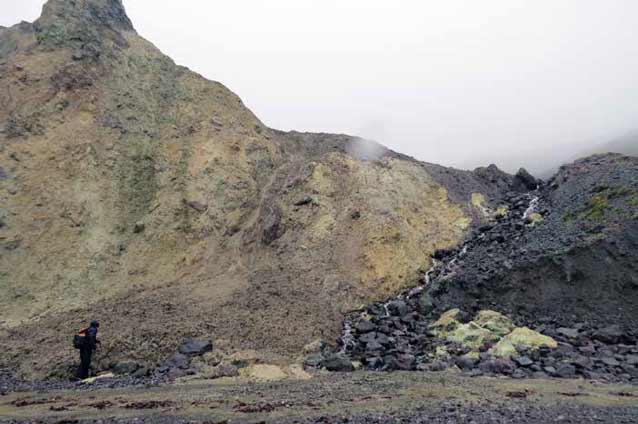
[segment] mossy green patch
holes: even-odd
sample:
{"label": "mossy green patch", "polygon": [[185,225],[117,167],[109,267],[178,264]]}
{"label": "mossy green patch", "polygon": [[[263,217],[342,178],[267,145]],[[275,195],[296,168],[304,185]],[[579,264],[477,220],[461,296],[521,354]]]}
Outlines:
{"label": "mossy green patch", "polygon": [[593,196],[589,201],[587,206],[583,212],[585,218],[596,221],[600,220],[604,217],[605,213],[609,208],[609,201],[607,196],[603,193]]}
{"label": "mossy green patch", "polygon": [[61,46],[65,43],[68,38],[66,27],[58,23],[54,23],[46,26],[39,31],[36,35],[36,39],[41,46],[49,48],[53,48]]}
{"label": "mossy green patch", "polygon": [[[605,185],[595,187],[593,196],[589,199],[584,207],[577,211],[572,211],[565,213],[562,217],[563,222],[570,222],[579,219],[585,219],[595,221],[601,221],[609,212],[622,213],[622,208],[612,207],[612,200],[625,198],[625,203],[630,206],[638,206],[638,196],[631,194],[635,194],[635,190],[629,187],[623,185],[619,186],[609,187]],[[618,205],[615,201],[614,205]]]}
{"label": "mossy green patch", "polygon": [[628,196],[629,195],[633,193],[632,189],[626,186],[619,186],[611,188],[608,191],[608,198],[610,199]]}

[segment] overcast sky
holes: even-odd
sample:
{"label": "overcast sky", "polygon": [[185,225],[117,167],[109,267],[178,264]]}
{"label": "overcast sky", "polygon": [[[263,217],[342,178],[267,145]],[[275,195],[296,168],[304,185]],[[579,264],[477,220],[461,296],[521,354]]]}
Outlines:
{"label": "overcast sky", "polygon": [[[535,171],[568,157],[586,144],[601,142],[638,127],[638,1],[634,0],[384,0],[183,0],[177,1],[123,0],[137,31],[181,64],[230,87],[269,126],[286,130],[340,132],[364,136],[422,160],[469,168],[493,162],[511,171],[522,164]],[[43,0],[0,0],[0,26],[34,20],[39,14]]]}

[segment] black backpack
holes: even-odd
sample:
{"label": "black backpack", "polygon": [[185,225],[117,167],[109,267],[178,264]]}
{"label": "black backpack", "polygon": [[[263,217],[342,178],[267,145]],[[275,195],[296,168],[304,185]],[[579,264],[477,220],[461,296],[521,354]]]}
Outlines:
{"label": "black backpack", "polygon": [[73,340],[73,345],[75,349],[81,349],[86,346],[87,342],[87,330],[86,328],[79,330],[78,334],[74,335]]}

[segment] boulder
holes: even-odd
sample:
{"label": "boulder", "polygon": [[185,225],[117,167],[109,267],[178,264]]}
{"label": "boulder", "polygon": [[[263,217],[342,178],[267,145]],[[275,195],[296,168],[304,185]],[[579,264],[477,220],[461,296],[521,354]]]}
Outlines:
{"label": "boulder", "polygon": [[145,225],[144,223],[140,221],[141,222],[136,222],[133,227],[133,231],[135,234],[139,234],[145,231]]}
{"label": "boulder", "polygon": [[521,346],[532,350],[536,350],[542,346],[546,346],[552,349],[556,349],[558,345],[556,341],[550,337],[541,334],[526,327],[520,327],[515,329],[510,333],[501,339],[494,347],[490,349],[489,353],[494,356],[499,357],[508,357],[518,354],[517,346]]}
{"label": "boulder", "polygon": [[456,358],[455,363],[460,369],[465,370],[471,370],[477,367],[479,362],[478,355],[474,355],[470,354],[466,354]]}
{"label": "boulder", "polygon": [[374,331],[376,327],[373,323],[368,320],[363,319],[359,321],[358,321],[356,325],[356,330],[357,332],[362,334],[364,333],[368,333]]}
{"label": "boulder", "polygon": [[416,360],[414,356],[410,354],[399,354],[401,355],[397,355],[396,360],[397,369],[402,370],[412,370],[415,368],[416,364]]}
{"label": "boulder", "polygon": [[607,366],[612,367],[616,367],[621,365],[619,361],[613,357],[603,357],[601,360],[601,362]]}
{"label": "boulder", "polygon": [[480,363],[480,369],[485,372],[490,373],[496,374],[511,375],[514,371],[516,369],[516,365],[510,360],[505,358],[497,358]]}
{"label": "boulder", "polygon": [[626,363],[629,365],[638,365],[638,355],[627,355],[626,358]]}
{"label": "boulder", "polygon": [[577,338],[579,334],[579,330],[577,329],[561,327],[556,330],[556,334],[560,335],[568,339],[573,339]]}
{"label": "boulder", "polygon": [[616,344],[620,342],[624,335],[624,333],[621,327],[617,325],[613,325],[615,326],[611,326],[596,330],[592,335],[592,338],[607,344]]}
{"label": "boulder", "polygon": [[578,349],[581,353],[589,355],[594,355],[596,352],[596,346],[590,343],[584,346],[579,347]]}
{"label": "boulder", "polygon": [[531,191],[536,189],[538,185],[538,180],[534,177],[524,168],[520,168],[514,177],[512,185],[514,190],[521,191]]}
{"label": "boulder", "polygon": [[394,300],[396,301],[389,302],[387,306],[388,311],[391,315],[401,317],[407,314],[408,312],[408,307],[406,303],[404,301],[400,300]]}
{"label": "boulder", "polygon": [[576,373],[576,369],[573,365],[569,364],[560,364],[557,368],[555,373],[558,377],[565,378],[571,378],[575,377]]}
{"label": "boulder", "polygon": [[358,336],[358,341],[361,343],[368,343],[377,339],[377,333],[371,332],[363,334],[359,337]]}
{"label": "boulder", "polygon": [[592,361],[587,357],[579,355],[578,355],[570,362],[574,365],[579,369],[590,369],[592,366]]}
{"label": "boulder", "polygon": [[179,348],[178,350],[181,354],[191,356],[200,356],[208,352],[212,351],[213,347],[212,342],[208,340],[187,339]]}
{"label": "boulder", "polygon": [[365,364],[366,368],[375,370],[377,369],[381,369],[384,365],[383,359],[379,357],[367,357],[365,360]]}
{"label": "boulder", "polygon": [[135,373],[140,367],[139,363],[132,361],[120,361],[115,364],[112,368],[112,372],[117,375],[129,375]]}
{"label": "boulder", "polygon": [[320,367],[325,359],[323,355],[320,353],[315,353],[306,357],[304,361],[304,366],[312,368],[316,368]]}
{"label": "boulder", "polygon": [[546,366],[542,368],[545,372],[551,376],[556,374],[557,371],[555,367],[551,366]]}
{"label": "boulder", "polygon": [[513,358],[513,361],[517,364],[522,367],[527,367],[531,366],[534,362],[529,357],[525,356],[521,356]]}
{"label": "boulder", "polygon": [[384,346],[389,346],[391,343],[391,341],[388,336],[382,333],[377,333],[376,336],[375,341]]}
{"label": "boulder", "polygon": [[136,371],[131,374],[132,377],[136,378],[140,378],[147,377],[150,373],[150,369],[144,366],[140,366]]}
{"label": "boulder", "polygon": [[345,355],[337,354],[332,354],[325,358],[322,362],[322,366],[329,371],[336,372],[350,372],[354,371],[354,367],[352,363]]}
{"label": "boulder", "polygon": [[367,343],[366,346],[366,352],[379,352],[383,350],[383,346],[375,340],[372,341]]}

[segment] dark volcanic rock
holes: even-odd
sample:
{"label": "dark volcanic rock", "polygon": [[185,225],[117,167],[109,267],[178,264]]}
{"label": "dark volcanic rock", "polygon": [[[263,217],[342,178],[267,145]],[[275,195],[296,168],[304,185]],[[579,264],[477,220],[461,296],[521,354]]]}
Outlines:
{"label": "dark volcanic rock", "polygon": [[357,332],[362,333],[368,333],[374,330],[375,330],[376,326],[374,324],[367,320],[362,320],[357,323],[356,328]]}
{"label": "dark volcanic rock", "polygon": [[[510,375],[517,378],[549,376],[567,378],[595,375],[609,381],[631,381],[638,372],[633,357],[630,364],[629,355],[636,354],[636,335],[631,329],[638,325],[638,222],[638,196],[638,178],[638,158],[607,155],[582,160],[565,167],[545,186],[523,170],[513,179],[492,166],[475,171],[484,179],[507,188],[502,197],[502,211],[491,221],[476,227],[463,245],[434,252],[435,265],[422,280],[426,285],[422,291],[414,290],[383,303],[372,304],[364,311],[371,319],[363,321],[356,318],[354,338],[346,353],[372,369],[436,369],[444,364],[454,364],[465,371],[473,373]],[[450,343],[445,346],[450,357],[443,363],[435,349],[442,344],[428,325],[452,308],[459,308],[458,322],[467,322],[481,309],[492,309],[509,316],[517,326],[525,326],[553,337],[559,342],[557,349],[520,350],[513,360],[492,358],[488,353],[491,345],[481,346],[478,362],[469,358],[467,349]],[[414,363],[401,361],[401,354],[416,358]],[[517,186],[535,190],[525,193],[515,192]]]}
{"label": "dark volcanic rock", "polygon": [[572,339],[578,337],[579,332],[577,329],[561,327],[556,330],[556,333],[564,337]]}
{"label": "dark volcanic rock", "polygon": [[408,313],[408,307],[407,305],[404,301],[400,300],[396,300],[398,301],[393,301],[389,303],[388,302],[387,308],[390,314],[394,316],[397,316],[402,317]]}
{"label": "dark volcanic rock", "polygon": [[310,355],[306,357],[304,361],[304,365],[311,368],[319,368],[325,359],[322,353],[316,353]]}
{"label": "dark volcanic rock", "polygon": [[350,372],[354,371],[354,367],[352,363],[346,356],[338,354],[331,354],[323,360],[322,365],[325,368],[329,371],[340,372]]}
{"label": "dark volcanic rock", "polygon": [[556,371],[556,375],[563,378],[572,378],[576,376],[576,369],[573,365],[567,364],[561,364],[557,367]]}
{"label": "dark volcanic rock", "polygon": [[187,339],[178,349],[181,354],[192,356],[199,356],[205,353],[212,351],[213,346],[211,341],[205,340]]}
{"label": "dark volcanic rock", "polygon": [[122,375],[126,375],[135,373],[135,372],[142,367],[137,362],[131,361],[121,361],[116,364],[111,368],[114,374]]}
{"label": "dark volcanic rock", "polygon": [[625,333],[619,325],[613,325],[598,330],[593,333],[592,338],[608,344],[613,344],[618,343],[622,340]]}
{"label": "dark volcanic rock", "polygon": [[527,367],[531,366],[534,362],[529,357],[525,356],[521,356],[513,359],[515,363],[522,367]]}
{"label": "dark volcanic rock", "polygon": [[534,190],[538,187],[540,182],[528,172],[525,168],[521,168],[514,177],[513,184],[513,189],[518,191],[525,192]]}
{"label": "dark volcanic rock", "polygon": [[[496,308],[515,319],[534,324],[538,317],[553,316],[571,334],[562,334],[567,339],[571,338],[576,324],[586,321],[601,327],[619,325],[630,328],[638,325],[638,316],[633,311],[638,310],[638,219],[638,176],[638,159],[611,154],[588,158],[562,168],[549,184],[530,194],[512,194],[504,199],[509,208],[507,216],[494,222],[492,228],[465,242],[463,254],[457,254],[453,265],[433,274],[431,284],[425,289],[421,301],[434,316],[454,307],[469,312],[484,309]],[[526,225],[523,217],[537,211],[543,218],[538,224]],[[621,332],[616,331],[608,335],[600,334],[595,338],[617,342]]]}

